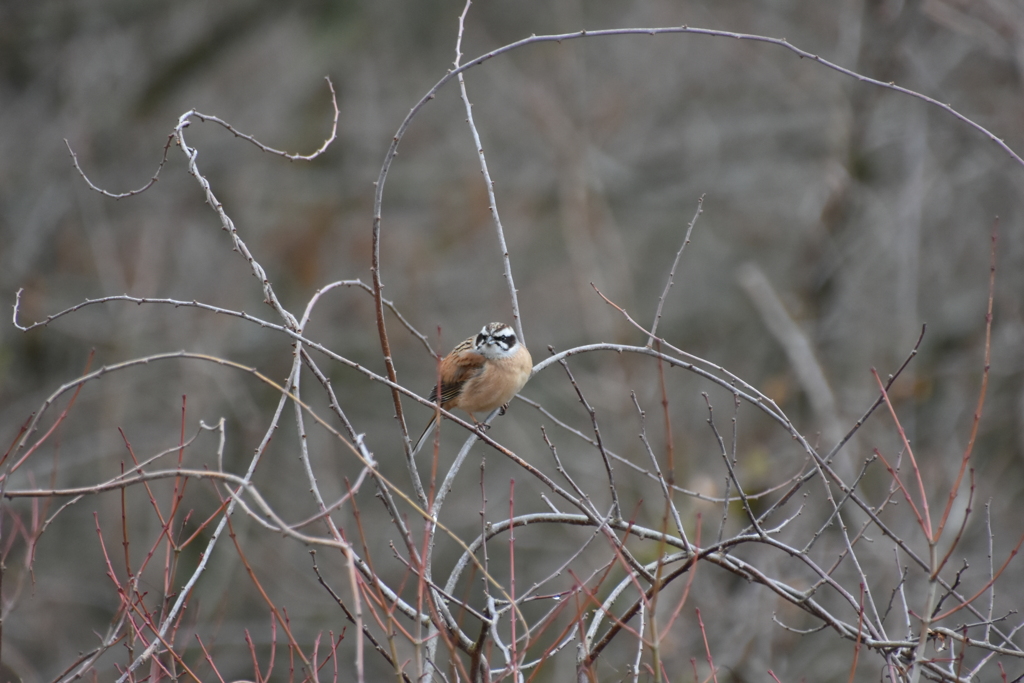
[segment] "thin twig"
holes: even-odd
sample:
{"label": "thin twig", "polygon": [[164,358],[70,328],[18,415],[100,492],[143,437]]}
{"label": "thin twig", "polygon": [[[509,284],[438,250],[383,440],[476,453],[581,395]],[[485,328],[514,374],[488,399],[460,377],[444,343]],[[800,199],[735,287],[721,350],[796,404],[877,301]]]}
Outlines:
{"label": "thin twig", "polygon": [[696,212],[687,227],[684,239],[677,253],[670,269],[664,289],[658,301],[654,319],[651,326],[651,333],[646,346],[651,347],[654,343],[657,330],[662,314],[664,303],[674,282],[675,273],[684,251],[686,247],[690,242],[690,237],[695,224],[699,216],[702,212],[702,208],[705,194],[701,194],[698,200]]}
{"label": "thin twig", "polygon": [[[466,122],[470,129],[473,139],[488,197],[489,208],[493,222],[501,257],[512,310],[513,324],[519,341],[525,344],[525,339],[510,258],[498,209],[494,188],[480,136],[473,115],[473,108],[468,96],[463,74],[459,71],[458,78],[461,98],[466,112]],[[459,18],[454,66],[457,70],[462,56],[461,46],[465,25],[465,19],[471,5],[471,0],[467,0],[463,11]]]}

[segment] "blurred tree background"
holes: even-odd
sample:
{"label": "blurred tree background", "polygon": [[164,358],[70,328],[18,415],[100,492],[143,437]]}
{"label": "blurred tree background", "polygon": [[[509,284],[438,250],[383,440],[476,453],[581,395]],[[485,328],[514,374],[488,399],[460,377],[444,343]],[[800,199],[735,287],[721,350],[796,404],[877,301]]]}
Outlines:
{"label": "blurred tree background", "polygon": [[[715,361],[760,388],[823,443],[847,430],[876,396],[870,367],[884,375],[900,365],[928,323],[921,351],[893,392],[909,437],[932,479],[948,487],[967,439],[983,367],[990,231],[1000,217],[990,392],[975,457],[980,501],[991,499],[999,543],[1016,541],[1024,487],[1024,169],[984,137],[935,107],[845,77],[775,46],[691,35],[598,38],[528,46],[466,72],[519,287],[525,333],[536,361],[556,349],[600,341],[643,344],[646,339],[594,293],[591,283],[647,325],[700,196],[704,205],[665,307],[660,333],[687,352]],[[331,113],[325,75],[336,85],[341,112],[338,139],[325,155],[308,164],[267,155],[207,122],[188,130],[207,178],[289,309],[299,312],[316,288],[336,279],[369,278],[373,185],[394,132],[411,107],[452,65],[460,1],[398,1],[0,0],[0,298],[10,307],[22,287],[21,323],[38,320],[87,298],[118,294],[200,301],[268,318],[259,284],[236,253],[174,148],[157,184],[140,196],[114,201],[89,189],[67,156],[66,138],[92,182],[115,193],[140,187],[152,176],[174,123],[189,108],[215,115],[277,149],[309,154],[328,135]],[[1014,0],[645,0],[480,0],[468,12],[463,60],[532,34],[619,27],[686,25],[771,35],[873,78],[896,83],[946,102],[1024,153],[1024,4]],[[442,352],[490,321],[511,319],[486,193],[454,81],[414,119],[384,189],[382,263],[385,294]],[[83,484],[106,478],[126,456],[119,426],[139,453],[154,453],[177,444],[184,394],[189,421],[229,419],[228,462],[243,467],[278,396],[250,378],[182,360],[111,376],[85,389],[56,439],[19,473],[19,482]],[[7,442],[55,388],[92,367],[179,348],[229,358],[282,381],[288,369],[290,340],[237,320],[192,310],[114,303],[84,310],[26,334],[0,326],[0,438]],[[84,499],[41,538],[30,575],[22,552],[5,560],[3,658],[28,681],[50,681],[95,639],[117,607],[91,526],[92,509],[118,524],[120,502],[114,496]],[[279,538],[260,556],[260,530],[249,528],[250,559],[263,568],[300,631],[342,627],[337,611],[310,575],[304,547],[281,553]],[[321,302],[307,331],[311,337],[378,372],[382,370],[371,297],[344,289]],[[699,381],[685,376],[672,387],[679,483],[721,495]],[[607,355],[575,361],[597,410],[609,420],[636,420],[626,384],[650,410],[661,397],[654,375],[635,360]],[[335,390],[393,480],[405,476],[389,393],[332,367]],[[756,291],[774,293],[807,336],[835,399],[830,407],[809,396],[756,300]],[[828,680],[812,646],[783,666],[763,638],[802,642],[791,635],[757,633],[752,626],[727,663],[740,681],[771,663],[795,679]],[[740,464],[753,479],[786,467],[785,434],[751,417],[740,440]],[[531,461],[544,459],[534,410],[518,402],[492,430]],[[427,393],[435,367],[421,345],[391,322],[399,379]],[[587,426],[565,377],[553,371],[534,377],[523,394]],[[248,591],[237,564],[225,560],[199,589],[203,611],[218,612],[224,591]],[[257,480],[301,483],[288,433],[284,428]],[[243,628],[266,632],[265,614],[235,609],[223,609],[222,638],[239,640]],[[863,435],[843,456],[858,464],[879,443]],[[335,452],[333,491],[358,466]],[[632,427],[615,436],[620,453],[639,449]],[[416,432],[429,411],[412,406],[409,428]],[[472,517],[481,503],[473,497],[463,508]],[[30,515],[30,502],[4,504]]]}

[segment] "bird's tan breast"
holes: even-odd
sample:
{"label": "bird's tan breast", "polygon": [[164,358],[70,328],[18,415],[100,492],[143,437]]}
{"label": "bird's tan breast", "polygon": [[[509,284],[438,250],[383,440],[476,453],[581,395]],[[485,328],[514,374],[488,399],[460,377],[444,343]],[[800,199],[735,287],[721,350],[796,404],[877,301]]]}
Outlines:
{"label": "bird's tan breast", "polygon": [[532,360],[527,350],[523,349],[524,353],[518,353],[508,358],[490,360],[485,367],[484,371],[467,382],[458,398],[458,407],[470,413],[491,411],[507,403],[522,389],[529,377],[532,369]]}

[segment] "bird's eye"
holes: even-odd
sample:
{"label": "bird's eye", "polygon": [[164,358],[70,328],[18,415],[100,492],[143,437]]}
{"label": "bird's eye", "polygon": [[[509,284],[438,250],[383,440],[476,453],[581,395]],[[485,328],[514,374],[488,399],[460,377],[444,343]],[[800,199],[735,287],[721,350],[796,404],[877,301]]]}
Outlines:
{"label": "bird's eye", "polygon": [[506,331],[506,332],[493,337],[494,341],[504,350],[508,350],[516,344],[516,338],[514,334]]}

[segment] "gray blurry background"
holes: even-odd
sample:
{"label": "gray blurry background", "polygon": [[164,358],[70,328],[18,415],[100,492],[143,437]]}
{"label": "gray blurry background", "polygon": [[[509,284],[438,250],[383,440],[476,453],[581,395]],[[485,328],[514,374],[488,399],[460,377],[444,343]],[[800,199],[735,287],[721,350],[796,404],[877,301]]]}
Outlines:
{"label": "gray blurry background", "polygon": [[[975,456],[980,501],[992,498],[998,548],[1019,536],[1024,467],[1024,169],[981,135],[923,102],[856,82],[775,46],[689,35],[600,38],[529,46],[467,72],[466,79],[496,190],[518,286],[527,340],[537,361],[556,349],[600,341],[642,344],[645,340],[593,292],[590,282],[647,325],[699,196],[705,204],[666,305],[660,332],[682,349],[721,364],[774,397],[808,435],[849,428],[874,397],[871,366],[884,375],[900,365],[927,322],[921,352],[894,391],[904,426],[938,491],[949,485],[967,438],[981,377],[991,228],[1000,217],[990,390]],[[187,133],[202,170],[287,307],[298,313],[316,288],[339,278],[369,278],[373,185],[392,135],[409,109],[452,65],[460,2],[221,1],[0,0],[0,298],[9,308],[22,287],[22,321],[37,320],[89,297],[117,294],[196,300],[271,318],[260,290],[173,148],[158,183],[140,196],[114,201],[91,191],[73,168],[63,140],[67,138],[93,182],[115,193],[140,187],[152,176],[177,117],[191,108],[220,117],[272,147],[308,154],[328,135],[331,113],[325,75],[337,88],[341,114],[337,142],[314,163],[292,163],[263,153],[213,124],[194,122]],[[528,35],[610,27],[688,25],[784,37],[794,44],[881,81],[892,81],[948,103],[1024,153],[1024,3],[1015,0],[575,1],[484,0],[471,7],[462,49],[467,59]],[[382,253],[385,294],[444,351],[491,320],[509,319],[510,310],[477,159],[454,81],[419,114],[402,143],[384,192]],[[56,437],[21,471],[18,483],[87,484],[112,475],[127,456],[118,427],[141,455],[177,444],[185,394],[188,426],[228,418],[230,464],[241,467],[257,443],[277,395],[248,376],[196,363],[172,361],[106,378],[85,390]],[[82,373],[94,348],[93,367],[180,348],[233,359],[281,381],[291,359],[288,339],[233,319],[192,310],[116,303],[86,309],[27,335],[0,325],[0,440],[7,443],[53,389]],[[50,680],[92,643],[117,604],[98,551],[91,512],[98,509],[117,536],[120,500],[110,495],[82,500],[41,538],[31,578],[21,544],[6,559],[3,656],[28,680]],[[638,449],[631,389],[651,412],[661,396],[650,363],[607,355],[575,361],[590,400],[610,424],[631,421],[609,439],[624,454]],[[305,633],[343,625],[312,576],[304,548],[288,548],[250,528],[247,550]],[[815,406],[742,283],[741,272],[760,272],[808,337],[835,398],[834,417]],[[382,371],[371,299],[359,290],[334,291],[320,303],[307,333],[345,356]],[[672,391],[679,480],[713,493],[720,485],[698,380],[676,372]],[[344,406],[393,476],[404,476],[388,392],[326,362]],[[250,611],[218,601],[225,590],[250,590],[226,546],[223,561],[203,587],[201,610],[222,611],[221,637],[240,643],[244,626],[266,632],[267,617],[253,598]],[[740,439],[748,478],[765,477],[794,453],[786,435],[750,413]],[[257,480],[274,484],[293,520],[310,513],[286,424]],[[589,424],[564,376],[553,370],[534,378],[523,393],[582,428]],[[428,354],[391,319],[389,324],[400,380],[427,393],[435,369]],[[519,402],[494,430],[529,459],[544,459],[536,413]],[[325,486],[336,494],[358,467],[319,433]],[[897,449],[888,424],[877,418],[849,460],[857,463],[875,446]],[[813,646],[787,666],[764,648],[760,659],[795,677],[817,670]],[[195,483],[196,510],[211,514],[213,494]],[[417,431],[429,411],[408,406],[411,431]],[[731,666],[740,673],[751,650],[737,647]],[[719,392],[724,425],[731,402]],[[367,515],[382,512],[367,495]],[[24,500],[9,510],[31,515]]]}

